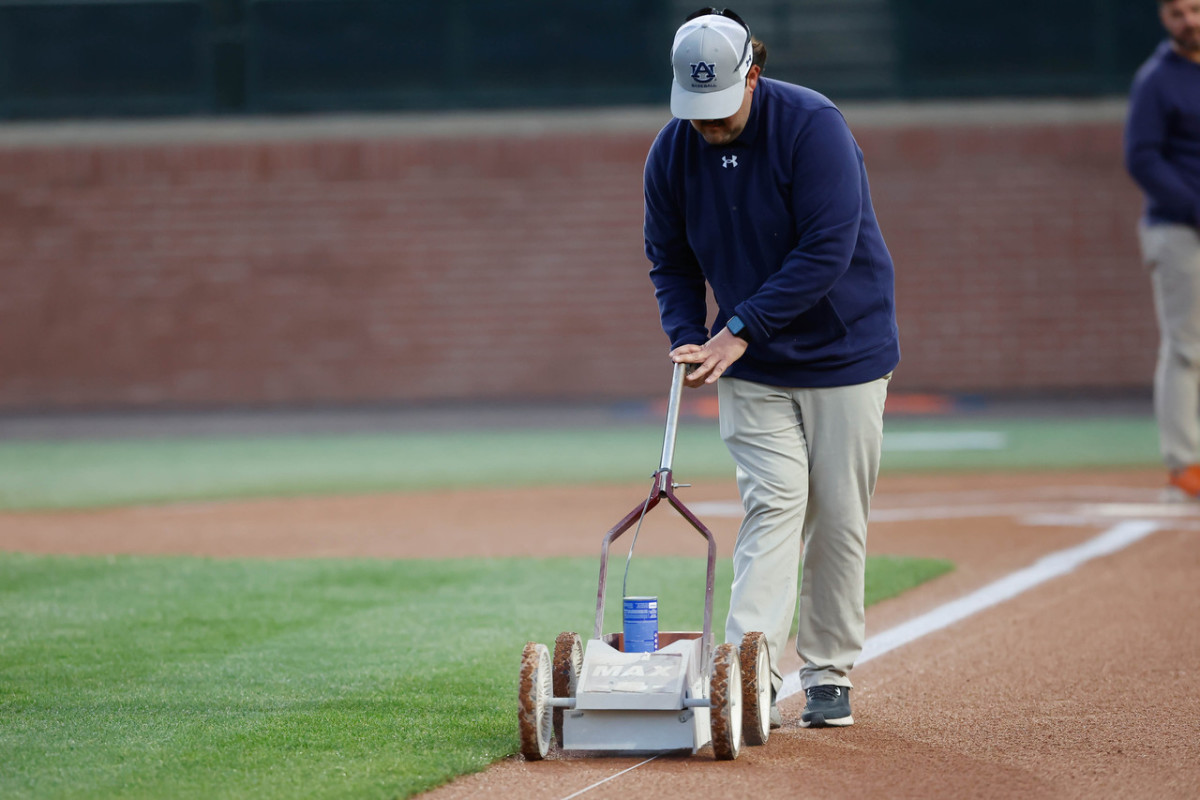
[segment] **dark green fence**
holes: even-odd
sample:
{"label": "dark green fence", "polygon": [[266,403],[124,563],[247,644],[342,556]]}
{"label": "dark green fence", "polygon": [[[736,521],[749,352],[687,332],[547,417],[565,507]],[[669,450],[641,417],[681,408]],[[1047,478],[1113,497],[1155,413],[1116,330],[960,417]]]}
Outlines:
{"label": "dark green fence", "polygon": [[383,0],[250,0],[246,7],[247,107],[255,111],[301,111],[332,108],[385,109],[634,104],[654,102],[662,96],[662,76],[672,29],[665,3],[642,0],[609,0],[597,5],[548,0],[529,0],[519,3],[486,3],[457,0],[416,4]]}
{"label": "dark green fence", "polygon": [[[669,77],[667,54],[673,29],[694,4],[680,0],[609,0],[602,4],[541,0],[516,3],[452,0],[416,3],[404,0],[0,0],[0,119],[43,118],[568,106],[666,104]],[[949,0],[743,0],[736,7],[772,51],[767,74],[815,87],[837,99],[1123,94],[1133,72],[1161,37],[1154,3],[1147,0],[1063,0],[1049,5],[1027,0],[978,5]]]}
{"label": "dark green fence", "polygon": [[214,108],[210,13],[205,6],[192,0],[161,0],[157,2],[125,3],[93,2],[59,3],[37,2],[0,2],[0,117],[50,117],[135,114],[160,115],[205,111]]}
{"label": "dark green fence", "polygon": [[1010,0],[995,4],[971,4],[956,0],[897,0],[898,83],[910,96],[1037,95],[1081,95],[1125,92],[1136,69],[1163,35],[1153,0],[1058,0],[1050,4],[1037,0]]}

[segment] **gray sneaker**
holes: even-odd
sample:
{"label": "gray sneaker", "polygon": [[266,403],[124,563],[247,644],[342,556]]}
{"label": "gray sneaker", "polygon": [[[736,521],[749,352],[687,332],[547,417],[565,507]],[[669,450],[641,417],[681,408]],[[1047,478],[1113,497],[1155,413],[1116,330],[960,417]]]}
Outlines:
{"label": "gray sneaker", "polygon": [[807,702],[800,721],[801,727],[836,727],[849,726],[853,724],[849,700],[849,688],[832,685],[822,685],[805,689]]}
{"label": "gray sneaker", "polygon": [[782,718],[777,706],[773,702],[770,708],[769,723],[770,730],[777,729],[782,727]]}

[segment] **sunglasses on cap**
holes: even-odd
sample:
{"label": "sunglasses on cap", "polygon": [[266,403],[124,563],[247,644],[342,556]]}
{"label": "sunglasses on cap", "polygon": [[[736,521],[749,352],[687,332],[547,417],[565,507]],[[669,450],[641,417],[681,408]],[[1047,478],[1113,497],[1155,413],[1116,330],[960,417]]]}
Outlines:
{"label": "sunglasses on cap", "polygon": [[746,32],[746,40],[738,63],[741,64],[746,61],[747,53],[751,47],[752,37],[751,31],[747,23],[736,13],[730,9],[718,9],[714,7],[702,8],[688,15],[684,21],[685,23],[700,17],[712,15],[725,17],[739,24]]}

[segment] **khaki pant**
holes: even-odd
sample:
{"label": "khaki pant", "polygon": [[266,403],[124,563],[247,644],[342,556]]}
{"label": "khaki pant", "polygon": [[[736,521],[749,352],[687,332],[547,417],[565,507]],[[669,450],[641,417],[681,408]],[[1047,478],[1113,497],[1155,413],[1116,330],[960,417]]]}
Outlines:
{"label": "khaki pant", "polygon": [[1163,459],[1169,469],[1177,469],[1196,463],[1200,458],[1200,233],[1193,227],[1176,224],[1143,225],[1138,227],[1143,261],[1151,270],[1155,304],[1160,334],[1160,345],[1154,383],[1154,402],[1160,437],[1160,448]]}
{"label": "khaki pant", "polygon": [[[852,686],[848,676],[865,639],[864,578],[868,511],[881,457],[883,408],[890,376],[865,384],[823,389],[788,389],[729,378],[719,380],[720,432],[737,466],[737,480],[745,514],[735,546],[731,605],[725,640],[738,644],[746,631],[764,631],[772,654],[773,683],[777,692],[783,683],[778,663],[788,640],[794,616],[798,617],[796,649],[804,663],[800,671],[802,688],[825,684]],[[802,551],[803,573],[797,587]]]}

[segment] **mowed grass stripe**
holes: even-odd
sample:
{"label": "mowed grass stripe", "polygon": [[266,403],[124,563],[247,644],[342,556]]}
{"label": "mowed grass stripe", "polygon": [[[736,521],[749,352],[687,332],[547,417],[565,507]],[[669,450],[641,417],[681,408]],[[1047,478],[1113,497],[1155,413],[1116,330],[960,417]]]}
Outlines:
{"label": "mowed grass stripe", "polygon": [[[115,581],[48,592],[51,600],[22,592],[21,603],[67,623],[50,622],[52,634],[4,644],[4,664],[35,682],[39,663],[66,663],[67,668],[37,684],[48,703],[14,709],[17,719],[43,720],[46,724],[24,733],[66,746],[49,764],[86,753],[93,765],[81,779],[61,786],[66,797],[87,786],[98,796],[222,796],[261,795],[263,783],[279,796],[310,795],[313,786],[324,784],[326,797],[366,790],[382,770],[376,789],[390,793],[408,779],[388,769],[402,751],[410,771],[438,776],[481,767],[511,748],[495,699],[511,680],[487,668],[490,657],[521,646],[504,638],[512,629],[488,623],[513,578],[528,582],[535,565],[445,564],[416,567],[371,562],[204,562],[116,559],[107,562]],[[464,749],[461,722],[483,718],[485,735]],[[438,697],[441,720],[425,720],[421,702]],[[161,607],[145,606],[142,596],[162,597]],[[50,796],[40,779],[29,796]],[[498,581],[493,572],[503,566],[513,573]]]}
{"label": "mowed grass stripe", "polygon": [[[515,677],[521,649],[526,640],[550,643],[560,630],[591,631],[598,564],[591,559],[411,561],[322,560],[238,561],[173,558],[77,558],[0,554],[0,764],[0,796],[8,798],[112,797],[145,798],[408,797],[515,751]],[[664,628],[699,629],[702,621],[703,561],[696,559],[634,559],[644,582],[649,574],[662,604]],[[868,565],[868,603],[877,601],[950,569],[944,561],[871,558]],[[730,566],[721,562],[714,613],[722,621],[727,607]],[[611,603],[605,629],[619,629],[620,611]]]}
{"label": "mowed grass stripe", "polygon": [[[663,435],[659,426],[635,425],[579,430],[509,430],[239,438],[182,438],[16,442],[0,443],[0,510],[62,509],[186,501],[407,491],[442,488],[505,487],[641,481],[658,466]],[[1151,417],[1106,417],[1102,418],[1021,420],[960,418],[941,420],[902,419],[887,421],[882,471],[1125,467],[1158,464],[1157,434]],[[714,422],[681,424],[673,466],[680,479],[731,476],[734,469]],[[888,447],[887,433],[985,431],[1001,433],[1005,446],[999,450],[905,451]]]}

